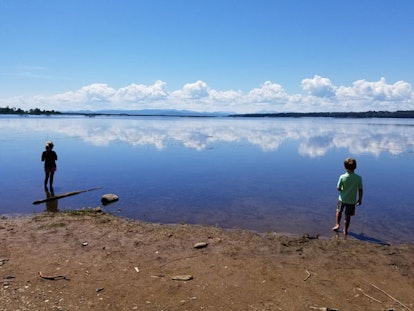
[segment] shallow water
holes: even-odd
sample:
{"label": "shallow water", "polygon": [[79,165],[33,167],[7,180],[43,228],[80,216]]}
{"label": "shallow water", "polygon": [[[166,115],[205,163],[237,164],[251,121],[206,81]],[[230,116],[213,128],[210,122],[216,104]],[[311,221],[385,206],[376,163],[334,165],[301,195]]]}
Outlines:
{"label": "shallow water", "polygon": [[105,211],[131,218],[156,222],[206,224],[229,228],[241,228],[259,231],[330,236],[334,220],[337,196],[336,181],[343,172],[343,160],[350,155],[358,160],[357,173],[363,176],[364,192],[363,205],[359,207],[350,227],[351,237],[375,242],[414,243],[413,225],[414,213],[411,205],[414,167],[414,119],[392,119],[268,118],[188,118],[166,117],[31,117],[0,116],[0,162],[2,172],[0,214],[31,214],[46,210],[46,205],[32,205],[33,201],[47,197],[43,188],[43,169],[40,157],[46,140],[53,140],[59,158],[54,189],[56,194],[101,186],[101,189],[62,199],[57,202],[59,210],[100,206],[100,196],[106,193],[116,193],[120,198],[119,202],[105,207]]}

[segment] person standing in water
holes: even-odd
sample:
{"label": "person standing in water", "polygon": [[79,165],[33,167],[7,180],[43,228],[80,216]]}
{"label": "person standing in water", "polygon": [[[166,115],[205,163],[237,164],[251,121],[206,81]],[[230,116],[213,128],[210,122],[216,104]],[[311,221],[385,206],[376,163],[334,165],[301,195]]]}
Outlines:
{"label": "person standing in water", "polygon": [[[342,174],[339,178],[337,185],[338,192],[340,192],[336,209],[336,223],[332,230],[334,231],[338,231],[340,226],[341,217],[344,210],[345,210],[345,217],[343,233],[345,235],[347,235],[349,226],[350,224],[351,218],[355,213],[355,206],[362,204],[363,191],[362,180],[361,176],[357,175],[354,171],[357,166],[356,160],[353,158],[347,158],[344,162],[344,166],[346,173]],[[358,194],[358,200],[356,199]]]}
{"label": "person standing in water", "polygon": [[45,173],[44,186],[46,190],[47,188],[48,181],[49,181],[50,189],[53,193],[53,184],[54,174],[57,168],[56,163],[57,159],[57,155],[55,151],[53,151],[53,149],[54,145],[52,141],[47,141],[45,145],[45,149],[46,149],[42,154],[41,161],[44,162],[44,169]]}

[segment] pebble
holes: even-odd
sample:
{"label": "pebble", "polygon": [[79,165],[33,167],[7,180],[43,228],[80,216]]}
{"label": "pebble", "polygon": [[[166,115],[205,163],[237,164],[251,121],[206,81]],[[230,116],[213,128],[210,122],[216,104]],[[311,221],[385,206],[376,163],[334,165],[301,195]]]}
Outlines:
{"label": "pebble", "polygon": [[178,276],[174,276],[173,275],[172,280],[181,281],[188,281],[193,279],[193,276],[191,275],[176,275]]}
{"label": "pebble", "polygon": [[196,243],[194,246],[194,248],[198,249],[207,247],[208,245],[208,243],[204,242],[198,242],[200,243]]}

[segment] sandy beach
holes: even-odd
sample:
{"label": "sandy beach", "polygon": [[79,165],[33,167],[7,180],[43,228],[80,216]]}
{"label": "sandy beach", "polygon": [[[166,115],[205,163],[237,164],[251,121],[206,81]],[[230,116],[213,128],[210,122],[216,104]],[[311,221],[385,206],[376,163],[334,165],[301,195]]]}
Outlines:
{"label": "sandy beach", "polygon": [[260,234],[243,230],[228,230],[207,226],[154,224],[120,218],[93,210],[41,214],[28,217],[1,217],[0,222],[0,311],[34,310],[241,310],[414,310],[414,245],[381,245],[345,238],[340,234],[324,239],[314,236],[284,236],[271,232]]}

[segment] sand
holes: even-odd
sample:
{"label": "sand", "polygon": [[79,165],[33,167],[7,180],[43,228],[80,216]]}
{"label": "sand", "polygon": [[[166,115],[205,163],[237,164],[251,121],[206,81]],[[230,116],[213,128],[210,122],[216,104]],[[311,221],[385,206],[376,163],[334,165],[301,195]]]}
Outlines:
{"label": "sand", "polygon": [[344,238],[341,234],[325,239],[309,236],[282,236],[271,232],[260,234],[243,230],[226,230],[209,226],[198,226],[182,224],[168,225],[141,222],[117,217],[99,211],[86,210],[43,214],[28,217],[1,217],[0,225],[0,310],[180,310],[329,310],[414,310],[414,245],[382,245]]}

